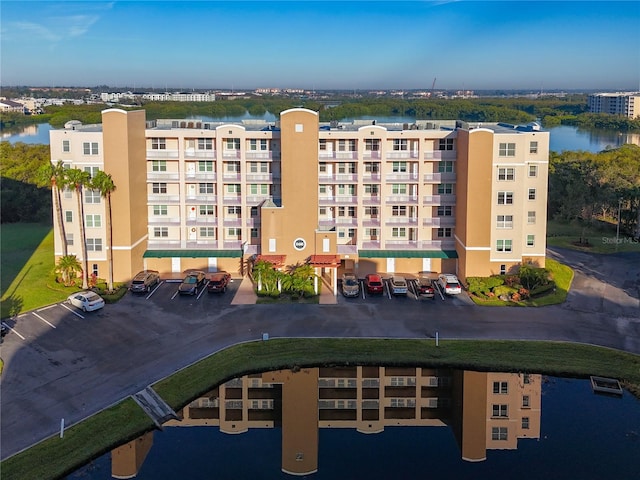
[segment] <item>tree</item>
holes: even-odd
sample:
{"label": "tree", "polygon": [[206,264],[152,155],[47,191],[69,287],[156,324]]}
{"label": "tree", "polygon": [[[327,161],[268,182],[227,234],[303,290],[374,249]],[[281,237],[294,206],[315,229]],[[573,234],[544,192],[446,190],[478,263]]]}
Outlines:
{"label": "tree", "polygon": [[61,279],[65,286],[71,286],[75,284],[75,280],[82,271],[82,266],[75,255],[67,255],[60,257],[54,271],[58,279]]}
{"label": "tree", "polygon": [[65,186],[66,177],[62,161],[58,161],[56,165],[49,163],[40,167],[38,170],[38,177],[41,182],[50,186],[52,191],[56,213],[62,245],[63,256],[67,256],[68,252],[65,225],[61,204],[61,191]]}
{"label": "tree", "polygon": [[107,223],[108,241],[106,247],[107,251],[108,271],[108,290],[113,292],[113,260],[112,247],[113,243],[111,193],[115,191],[116,187],[110,174],[107,174],[103,171],[98,171],[90,183],[91,188],[100,192],[102,198],[106,198],[107,212]]}
{"label": "tree", "polygon": [[83,264],[83,274],[82,289],[88,289],[88,265],[86,241],[85,224],[83,201],[83,190],[85,187],[90,185],[91,178],[89,173],[77,168],[66,170],[66,181],[69,186],[73,185],[75,189],[78,206],[78,211],[81,241],[81,248]]}

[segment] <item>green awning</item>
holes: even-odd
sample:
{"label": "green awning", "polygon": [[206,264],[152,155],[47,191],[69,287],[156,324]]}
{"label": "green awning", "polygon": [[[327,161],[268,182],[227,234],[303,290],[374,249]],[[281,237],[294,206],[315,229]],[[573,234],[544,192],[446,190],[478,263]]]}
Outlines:
{"label": "green awning", "polygon": [[449,259],[458,258],[457,252],[454,250],[409,250],[359,250],[358,253],[359,257],[364,258],[434,258]]}
{"label": "green awning", "polygon": [[242,253],[241,249],[211,250],[196,250],[183,249],[179,250],[146,250],[142,258],[178,258],[219,258],[223,257],[230,258],[238,258],[242,257]]}

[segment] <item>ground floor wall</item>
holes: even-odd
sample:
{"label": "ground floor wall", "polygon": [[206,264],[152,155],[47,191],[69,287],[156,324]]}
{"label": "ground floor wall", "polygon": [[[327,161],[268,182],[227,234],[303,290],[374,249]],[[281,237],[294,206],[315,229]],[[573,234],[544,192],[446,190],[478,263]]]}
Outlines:
{"label": "ground floor wall", "polygon": [[204,258],[170,257],[172,258],[145,258],[142,269],[156,270],[160,273],[161,277],[168,278],[180,278],[188,270],[201,270],[208,273],[223,271],[229,272],[233,275],[242,274],[241,266],[243,262],[241,258]]}

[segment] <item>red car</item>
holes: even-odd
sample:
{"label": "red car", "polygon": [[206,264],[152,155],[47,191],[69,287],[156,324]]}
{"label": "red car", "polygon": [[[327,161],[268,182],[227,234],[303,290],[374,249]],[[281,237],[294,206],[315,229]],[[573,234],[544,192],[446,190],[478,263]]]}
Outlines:
{"label": "red car", "polygon": [[364,285],[367,293],[378,294],[376,293],[383,294],[383,282],[381,276],[377,274],[366,274],[364,281]]}
{"label": "red car", "polygon": [[419,295],[428,298],[435,298],[435,290],[432,279],[427,277],[419,277],[416,281],[416,285]]}
{"label": "red car", "polygon": [[225,272],[218,272],[213,274],[209,277],[209,281],[207,287],[209,293],[225,293],[229,282],[231,277],[229,273]]}

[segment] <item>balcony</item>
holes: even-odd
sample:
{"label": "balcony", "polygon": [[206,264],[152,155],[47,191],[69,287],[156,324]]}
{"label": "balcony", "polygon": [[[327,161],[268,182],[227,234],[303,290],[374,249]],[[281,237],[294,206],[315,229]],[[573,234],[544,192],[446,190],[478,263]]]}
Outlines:
{"label": "balcony", "polygon": [[390,160],[402,159],[406,159],[419,158],[419,153],[416,151],[388,151],[385,155],[385,159]]}
{"label": "balcony", "polygon": [[242,197],[239,195],[235,195],[237,196],[224,196],[223,198],[224,204],[229,205],[241,205],[242,201]]}
{"label": "balcony", "polygon": [[226,227],[242,227],[243,222],[241,218],[224,218],[223,221],[223,226]]}
{"label": "balcony", "polygon": [[224,182],[225,181],[240,182],[242,178],[241,173],[229,172],[224,172],[222,176]]}
{"label": "balcony", "polygon": [[419,242],[412,240],[388,240],[384,242],[386,246],[383,248],[389,249],[406,250],[419,248]]}
{"label": "balcony", "polygon": [[386,204],[409,204],[418,202],[418,195],[394,195],[386,197]]}
{"label": "balcony", "polygon": [[454,182],[456,181],[456,173],[450,172],[443,172],[441,173],[428,173],[424,175],[424,182],[431,183]]}
{"label": "balcony", "polygon": [[423,205],[455,205],[456,201],[456,196],[453,194],[443,194],[441,195],[431,195],[423,197]]}
{"label": "balcony", "polygon": [[168,194],[148,194],[148,202],[152,203],[169,204],[174,204],[180,202],[180,195]]}
{"label": "balcony", "polygon": [[233,249],[242,250],[242,241],[240,240],[227,240],[223,242],[223,248],[226,249]]}
{"label": "balcony", "polygon": [[358,175],[354,173],[355,174],[338,174],[330,175],[332,174],[321,173],[318,178],[320,183],[357,183],[358,179]]}
{"label": "balcony", "polygon": [[362,197],[362,204],[365,205],[380,205],[381,201],[380,196],[376,195],[368,195],[370,196],[366,196]]}
{"label": "balcony", "polygon": [[271,151],[247,151],[245,154],[245,158],[249,160],[272,160],[273,156]]}
{"label": "balcony", "polygon": [[246,226],[252,228],[256,228],[260,226],[261,224],[261,219],[258,217],[254,217],[256,218],[250,218],[246,219]]}
{"label": "balcony", "polygon": [[215,249],[217,246],[217,239],[209,237],[210,238],[193,241],[186,241],[186,248],[193,249]]}
{"label": "balcony", "polygon": [[268,173],[247,173],[246,176],[246,181],[249,182],[272,182],[273,178],[272,174]]}
{"label": "balcony", "polygon": [[374,182],[379,182],[381,181],[381,177],[380,173],[365,172],[362,176],[362,179],[363,183]]}
{"label": "balcony", "polygon": [[190,217],[186,219],[186,226],[197,226],[199,225],[204,226],[218,226],[218,217],[206,215],[201,215],[196,217]]}
{"label": "balcony", "polygon": [[432,240],[424,240],[419,243],[419,248],[423,249],[438,250],[451,250],[455,249],[455,240],[451,238],[444,238],[446,239]]}
{"label": "balcony", "polygon": [[356,151],[320,151],[317,157],[321,160],[333,159],[340,160],[357,160],[358,156]]}
{"label": "balcony", "polygon": [[418,221],[417,217],[397,216],[395,217],[390,217],[385,220],[385,225],[392,226],[396,226],[401,225],[410,226],[417,225]]}
{"label": "balcony", "polygon": [[449,151],[445,150],[439,150],[435,151],[426,151],[424,154],[424,160],[434,160],[438,161],[443,160],[455,160],[457,157],[457,152],[453,150]]}
{"label": "balcony", "polygon": [[378,160],[382,158],[381,152],[379,151],[365,151],[362,156],[363,160]]}
{"label": "balcony", "polygon": [[148,241],[148,249],[175,249],[180,248],[181,242],[180,240],[158,239],[154,239],[150,238]]}
{"label": "balcony", "polygon": [[380,226],[380,218],[376,217],[365,217],[362,223],[363,227],[376,227]]}
{"label": "balcony", "polygon": [[346,244],[340,245],[341,244],[337,245],[337,252],[338,254],[351,255],[356,255],[358,251],[358,249],[357,245],[350,245],[352,244],[344,245]]}
{"label": "balcony", "polygon": [[369,241],[364,241],[362,244],[362,249],[380,249],[381,247],[381,242],[378,240],[374,240],[370,239]]}
{"label": "balcony", "polygon": [[217,202],[217,196],[213,194],[198,194],[194,195],[189,193],[185,198],[187,202],[204,202],[208,204],[213,204]]}
{"label": "balcony", "polygon": [[270,195],[266,194],[267,195],[248,195],[246,198],[246,204],[250,206],[256,206],[260,204],[262,202],[271,198]]}
{"label": "balcony", "polygon": [[223,150],[222,158],[225,159],[240,159],[241,157],[241,151],[239,150]]}
{"label": "balcony", "polygon": [[338,217],[334,220],[336,225],[345,226],[355,226],[359,223],[358,222],[356,217]]}
{"label": "balcony", "polygon": [[148,223],[152,225],[180,225],[180,217],[173,217],[158,215],[160,216],[149,216]]}
{"label": "balcony", "polygon": [[418,173],[394,173],[385,175],[385,181],[389,182],[398,181],[405,181],[416,182],[420,179]]}
{"label": "balcony", "polygon": [[179,157],[179,150],[175,149],[147,149],[146,153],[147,159],[154,160],[158,159],[163,160],[177,160]]}
{"label": "balcony", "polygon": [[147,172],[147,181],[177,181],[181,178],[179,172]]}
{"label": "balcony", "polygon": [[338,195],[335,197],[335,203],[338,204],[357,204],[358,202],[358,197],[354,195]]}
{"label": "balcony", "polygon": [[191,171],[191,172],[188,171],[185,175],[186,180],[206,180],[213,181],[217,180],[217,174],[214,172],[201,172],[197,171],[195,172]]}
{"label": "balcony", "polygon": [[445,216],[443,217],[438,217],[424,218],[422,224],[427,227],[451,227],[455,226],[455,217],[451,216]]}
{"label": "balcony", "polygon": [[216,150],[195,150],[189,149],[184,151],[184,155],[185,159],[202,159],[211,160],[216,159]]}
{"label": "balcony", "polygon": [[334,219],[330,219],[324,218],[325,219],[320,219],[318,223],[320,228],[333,227],[337,224],[336,223]]}

